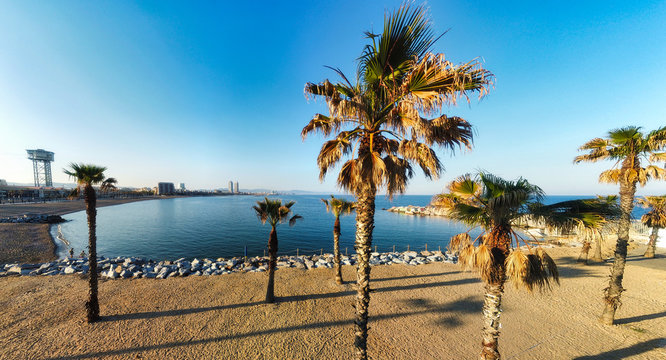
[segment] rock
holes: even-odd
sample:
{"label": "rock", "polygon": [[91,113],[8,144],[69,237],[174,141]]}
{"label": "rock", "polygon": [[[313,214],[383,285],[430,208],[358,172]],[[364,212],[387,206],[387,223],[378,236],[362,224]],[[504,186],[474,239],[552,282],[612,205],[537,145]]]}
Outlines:
{"label": "rock", "polygon": [[133,276],[134,275],[133,272],[132,272],[128,270],[124,270],[120,273],[120,277],[125,278],[129,278]]}
{"label": "rock", "polygon": [[302,262],[297,261],[297,262],[294,263],[294,267],[300,269],[305,269],[306,267],[306,265]]}
{"label": "rock", "polygon": [[64,270],[64,273],[67,274],[72,274],[76,272],[76,269],[71,266],[67,266]]}
{"label": "rock", "polygon": [[418,255],[417,252],[413,251],[407,251],[403,253],[403,255],[411,258],[416,257]]}
{"label": "rock", "polygon": [[182,268],[178,270],[178,272],[180,276],[186,276],[190,274],[190,270],[187,268]]}
{"label": "rock", "polygon": [[118,265],[114,270],[115,272],[119,274],[122,273],[123,269],[124,270],[121,265]]}
{"label": "rock", "polygon": [[144,273],[143,277],[145,278],[149,278],[151,279],[156,278],[157,274],[152,272],[147,272],[149,273]]}
{"label": "rock", "polygon": [[7,270],[7,274],[10,275],[14,274],[18,274],[20,275],[22,270],[21,265],[14,265]]}
{"label": "rock", "polygon": [[110,269],[105,273],[102,275],[108,278],[115,279],[119,277],[119,273],[116,272],[112,269]]}

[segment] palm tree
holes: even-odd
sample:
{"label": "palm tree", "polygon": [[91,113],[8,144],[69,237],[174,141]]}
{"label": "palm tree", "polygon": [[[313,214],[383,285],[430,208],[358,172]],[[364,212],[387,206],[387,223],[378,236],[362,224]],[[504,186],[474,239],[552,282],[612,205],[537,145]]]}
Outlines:
{"label": "palm tree", "polygon": [[336,268],[335,272],[336,284],[342,285],[343,283],[341,269],[339,238],[341,233],[340,228],[340,215],[349,214],[354,210],[355,204],[352,202],[339,198],[335,198],[332,194],[330,200],[324,199],[320,200],[325,204],[327,212],[332,212],[335,218],[333,233],[334,239],[334,259]]}
{"label": "palm tree", "polygon": [[87,312],[87,320],[89,323],[99,320],[98,281],[97,256],[96,247],[96,194],[93,185],[99,184],[105,182],[105,177],[104,172],[107,168],[89,164],[82,164],[70,163],[70,169],[63,169],[64,173],[77,180],[77,186],[71,196],[78,196],[79,192],[83,192],[86,209],[89,237],[88,247],[89,253],[89,295],[88,300],[85,305]]}
{"label": "palm tree", "polygon": [[[647,134],[643,134],[640,127],[630,126],[610,131],[607,138],[595,138],[581,146],[578,150],[590,152],[574,158],[574,163],[587,162],[596,162],[602,160],[612,160],[616,162],[613,168],[602,172],[599,177],[599,181],[605,183],[620,183],[620,200],[621,214],[618,225],[618,235],[609,284],[605,291],[605,306],[600,321],[608,326],[613,324],[615,313],[621,302],[620,298],[623,291],[622,282],[626,258],[634,199],[637,184],[644,186],[648,180],[666,179],[666,170],[652,164],[653,161],[666,161],[666,153],[662,152],[666,146],[666,127],[662,127]],[[649,163],[646,167],[642,167],[641,159]]]}
{"label": "palm tree", "polygon": [[275,301],[274,292],[274,275],[277,261],[278,241],[276,227],[281,223],[288,222],[290,227],[296,224],[296,220],[303,218],[299,215],[295,214],[289,218],[292,213],[291,207],[296,203],[292,201],[283,205],[281,199],[271,200],[267,198],[263,201],[258,201],[256,206],[252,206],[262,224],[269,223],[271,227],[268,244],[269,256],[269,267],[268,272],[269,276],[266,297],[266,303],[272,303]]}
{"label": "palm tree", "polygon": [[544,205],[537,203],[532,204],[530,208],[530,213],[535,215],[541,219],[548,228],[556,228],[562,231],[570,231],[575,229],[579,235],[583,235],[584,243],[578,261],[586,263],[589,251],[591,247],[590,240],[595,241],[596,245],[596,249],[592,259],[594,261],[602,261],[601,254],[601,242],[603,238],[602,229],[608,221],[617,219],[620,214],[620,210],[618,205],[616,196],[598,196],[598,198],[570,200],[556,203],[549,205]]}
{"label": "palm tree", "polygon": [[[432,203],[436,206],[444,207],[452,218],[473,227],[481,227],[483,231],[476,239],[472,240],[468,232],[451,237],[450,250],[459,253],[459,263],[465,267],[476,268],[485,284],[485,292],[483,309],[484,321],[481,359],[500,359],[498,345],[500,322],[500,307],[506,279],[511,279],[517,287],[522,286],[531,291],[535,288],[549,288],[551,279],[559,284],[559,276],[556,264],[544,250],[539,247],[533,248],[512,229],[518,222],[528,217],[540,219],[550,217],[546,212],[531,212],[535,207],[534,203],[543,198],[543,190],[522,178],[514,181],[507,181],[491,174],[481,172],[474,178],[469,174],[461,176],[449,184],[447,193],[437,195]],[[520,240],[528,247],[527,255],[520,248]]]}
{"label": "palm tree", "polygon": [[658,235],[660,229],[666,228],[666,195],[660,196],[647,196],[643,198],[638,198],[637,201],[640,205],[646,208],[652,208],[649,212],[643,215],[641,219],[642,223],[652,228],[652,232],[650,236],[646,252],[644,253],[644,257],[648,258],[652,258],[655,256],[656,242]]}
{"label": "palm tree", "polygon": [[[328,105],[329,115],[317,114],[302,130],[303,139],[315,132],[334,138],[323,144],[317,159],[321,180],[344,157],[352,157],[342,164],[337,180],[337,185],[357,196],[355,249],[357,254],[357,294],[355,325],[355,345],[357,359],[367,359],[367,328],[370,285],[370,257],[374,224],[375,198],[378,191],[385,190],[388,197],[404,192],[408,181],[413,175],[412,164],[419,165],[426,177],[437,179],[443,166],[431,146],[435,145],[453,150],[457,148],[472,148],[472,126],[461,117],[449,117],[440,113],[444,105],[454,105],[461,96],[468,100],[470,93],[477,92],[480,97],[486,94],[493,81],[493,75],[475,60],[458,66],[446,60],[443,54],[434,54],[429,51],[438,38],[434,35],[425,7],[406,4],[393,13],[387,13],[382,34],[365,33],[370,42],[365,47],[358,63],[356,80],[353,84],[339,69],[333,69],[343,80],[335,84],[327,80],[319,84],[307,83],[305,89],[306,96],[323,97]],[[430,120],[421,116],[436,116]]]}
{"label": "palm tree", "polygon": [[100,190],[105,193],[112,191],[116,191],[117,190],[116,183],[117,185],[117,181],[116,179],[111,177],[106,179],[101,183]]}

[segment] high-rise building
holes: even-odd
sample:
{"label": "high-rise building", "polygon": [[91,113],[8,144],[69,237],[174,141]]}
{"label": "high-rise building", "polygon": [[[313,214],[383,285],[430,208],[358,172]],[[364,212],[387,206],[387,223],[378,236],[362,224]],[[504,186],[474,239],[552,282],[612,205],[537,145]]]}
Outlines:
{"label": "high-rise building", "polygon": [[184,183],[179,183],[179,189],[180,191],[184,191],[186,190],[185,185]]}
{"label": "high-rise building", "polygon": [[233,187],[233,181],[229,181],[229,192],[232,193],[234,192]]}
{"label": "high-rise building", "polygon": [[175,187],[173,183],[165,182],[159,182],[157,188],[157,195],[165,195],[174,194],[175,192]]}
{"label": "high-rise building", "polygon": [[238,181],[236,181],[235,186],[235,193],[239,193],[240,192],[239,188],[239,184]]}

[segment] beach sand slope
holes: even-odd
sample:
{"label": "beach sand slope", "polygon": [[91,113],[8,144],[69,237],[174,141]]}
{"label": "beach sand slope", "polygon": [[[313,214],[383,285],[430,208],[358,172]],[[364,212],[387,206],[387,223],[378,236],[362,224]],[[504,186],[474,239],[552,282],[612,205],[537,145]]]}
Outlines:
{"label": "beach sand slope", "polygon": [[[353,357],[353,325],[355,292],[352,283],[336,286],[332,269],[283,269],[276,272],[276,304],[264,304],[266,273],[233,274],[224,276],[102,281],[99,292],[103,321],[90,325],[84,322],[84,302],[87,292],[86,281],[78,276],[32,277],[6,277],[0,279],[0,359],[98,359],[232,358],[247,359],[347,359]],[[560,266],[562,284],[550,293],[528,295],[508,284],[503,302],[501,349],[504,359],[665,359],[666,354],[666,270],[662,267],[643,267],[639,258],[628,262],[622,306],[618,312],[618,325],[607,327],[596,322],[601,309],[601,293],[607,282],[608,265],[584,266],[575,264],[578,249],[559,248],[549,250]],[[474,275],[451,264],[437,263],[419,266],[394,265],[373,267],[369,351],[373,359],[475,359],[480,351],[481,310],[483,285]],[[346,265],[342,274],[347,281],[354,277],[354,268]]]}

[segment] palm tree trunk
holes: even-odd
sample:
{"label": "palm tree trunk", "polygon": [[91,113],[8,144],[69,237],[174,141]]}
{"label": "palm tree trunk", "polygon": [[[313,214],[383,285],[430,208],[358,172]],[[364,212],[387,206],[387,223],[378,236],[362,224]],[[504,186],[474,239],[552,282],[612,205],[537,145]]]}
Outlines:
{"label": "palm tree trunk", "polygon": [[269,274],[266,297],[265,301],[268,303],[272,303],[275,301],[274,292],[274,276],[276,265],[277,251],[278,243],[276,229],[275,227],[272,227],[269,237],[268,247],[269,255],[268,276]]}
{"label": "palm tree trunk", "polygon": [[652,228],[652,232],[649,239],[646,252],[644,253],[644,257],[649,258],[653,258],[655,255],[656,245],[656,241],[658,236],[659,228],[655,226]]}
{"label": "palm tree trunk", "polygon": [[588,256],[591,245],[589,241],[585,241],[583,244],[581,251],[577,260],[577,262],[581,262],[587,265],[588,261]]}
{"label": "palm tree trunk", "polygon": [[603,261],[602,254],[602,246],[603,236],[600,232],[595,238],[595,249],[594,254],[591,260],[595,262],[601,262]]}
{"label": "palm tree trunk", "polygon": [[504,281],[499,282],[501,283],[495,284],[486,283],[485,288],[485,292],[483,309],[484,321],[482,334],[483,338],[482,342],[483,348],[479,358],[482,360],[493,360],[500,359],[500,354],[498,350],[498,344],[500,323],[501,305],[501,300],[503,292]]}
{"label": "palm tree trunk", "polygon": [[367,350],[368,312],[370,298],[370,272],[371,270],[369,262],[371,252],[372,240],[372,234],[374,226],[375,199],[376,189],[370,186],[368,186],[357,194],[357,210],[355,248],[357,256],[357,290],[355,326],[355,341],[354,343],[356,350],[355,358],[359,360],[368,360]]}
{"label": "palm tree trunk", "polygon": [[[618,227],[618,235],[609,284],[605,291],[605,307],[600,319],[601,322],[606,325],[612,325],[615,317],[615,313],[621,302],[620,300],[621,294],[624,290],[622,284],[627,253],[627,248],[631,223],[631,216],[636,188],[636,182],[628,182],[622,178],[620,185],[620,200],[621,214]],[[623,163],[623,170],[627,167]],[[624,163],[628,162],[626,158]]]}
{"label": "palm tree trunk", "polygon": [[340,250],[339,242],[340,232],[341,234],[340,227],[340,222],[339,217],[336,216],[334,226],[334,258],[336,270],[335,271],[336,283],[342,286],[343,282],[341,271]]}
{"label": "palm tree trunk", "polygon": [[96,197],[94,189],[90,184],[84,187],[84,197],[86,205],[86,211],[88,224],[89,238],[89,257],[89,293],[88,300],[85,305],[87,312],[87,321],[91,323],[99,320],[98,282],[97,262],[96,243]]}

